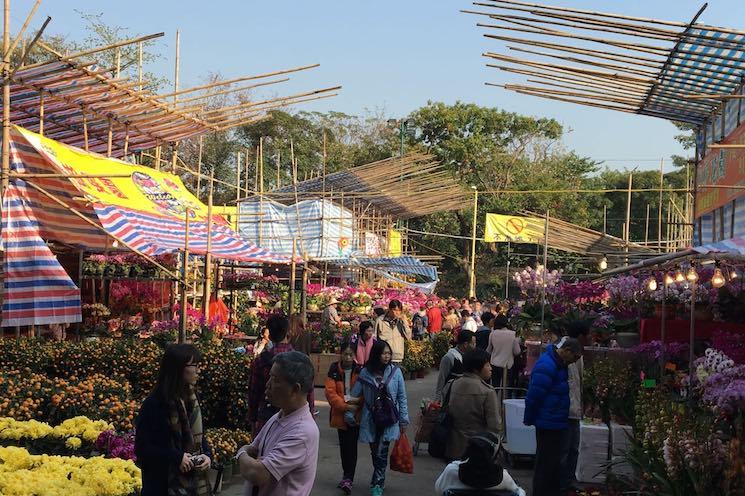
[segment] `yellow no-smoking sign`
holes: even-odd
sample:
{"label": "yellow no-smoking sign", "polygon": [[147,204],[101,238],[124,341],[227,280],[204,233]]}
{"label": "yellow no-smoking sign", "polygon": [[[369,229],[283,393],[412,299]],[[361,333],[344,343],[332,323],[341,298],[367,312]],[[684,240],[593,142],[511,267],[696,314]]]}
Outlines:
{"label": "yellow no-smoking sign", "polygon": [[484,238],[486,242],[499,242],[530,243],[534,244],[541,243],[543,238],[545,226],[545,220],[540,218],[524,217],[520,217],[497,214],[486,214],[486,226]]}

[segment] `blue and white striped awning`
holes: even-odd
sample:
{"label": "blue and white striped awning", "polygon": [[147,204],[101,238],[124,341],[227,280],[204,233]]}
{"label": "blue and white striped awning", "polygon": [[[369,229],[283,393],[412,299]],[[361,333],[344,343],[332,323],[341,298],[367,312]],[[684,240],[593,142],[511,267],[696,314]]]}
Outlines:
{"label": "blue and white striped awning", "polygon": [[[335,265],[357,267],[372,270],[382,276],[411,287],[415,287],[420,289],[426,293],[432,293],[438,281],[437,269],[433,266],[424,263],[412,256],[403,256],[399,257],[361,258],[352,257],[347,259],[338,259],[327,261]],[[404,279],[400,276],[414,276],[417,282],[412,282],[408,279]]]}

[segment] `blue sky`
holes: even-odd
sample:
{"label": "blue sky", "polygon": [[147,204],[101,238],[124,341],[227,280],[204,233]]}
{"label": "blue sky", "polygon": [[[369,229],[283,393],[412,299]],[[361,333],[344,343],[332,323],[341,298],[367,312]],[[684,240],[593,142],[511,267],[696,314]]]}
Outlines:
{"label": "blue sky", "polygon": [[[32,26],[38,27],[47,14],[53,18],[47,32],[82,38],[84,24],[76,10],[104,14],[104,22],[129,28],[133,33],[144,34],[164,31],[166,36],[157,41],[156,50],[164,56],[148,69],[172,79],[175,30],[181,29],[181,88],[202,83],[209,72],[217,72],[228,78],[319,62],[322,67],[293,76],[291,82],[271,90],[283,94],[343,84],[340,97],[302,105],[305,110],[337,110],[357,115],[370,111],[384,111],[389,118],[402,116],[431,100],[452,103],[459,100],[535,116],[554,117],[570,130],[563,144],[582,155],[604,160],[610,168],[658,168],[660,158],[683,152],[673,138],[676,131],[667,121],[534,98],[483,85],[485,81],[504,83],[509,76],[485,67],[484,51],[505,52],[501,43],[483,37],[484,30],[476,27],[477,17],[459,13],[459,9],[475,9],[469,1],[455,0],[320,0],[315,2],[282,0],[261,1],[215,0],[209,2],[189,0],[112,1],[78,0],[44,0]],[[685,0],[625,1],[594,0],[552,0],[545,3],[662,19],[688,21],[703,3]],[[701,19],[702,23],[745,29],[745,8],[740,0],[711,0]],[[29,0],[12,1],[12,29],[17,30],[33,2]]]}

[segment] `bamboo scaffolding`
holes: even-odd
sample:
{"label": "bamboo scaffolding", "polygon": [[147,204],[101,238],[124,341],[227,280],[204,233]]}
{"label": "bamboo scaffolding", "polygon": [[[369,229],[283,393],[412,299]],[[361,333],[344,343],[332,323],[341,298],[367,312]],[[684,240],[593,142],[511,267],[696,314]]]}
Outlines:
{"label": "bamboo scaffolding", "polygon": [[211,88],[250,80],[259,79],[281,75],[298,72],[319,67],[321,64],[311,64],[294,68],[256,75],[236,78],[193,87],[166,94],[157,95],[157,98],[162,99],[192,92]]}
{"label": "bamboo scaffolding", "polygon": [[[562,7],[532,3],[522,2],[514,0],[489,0],[493,4],[482,4],[490,7],[494,4],[503,4],[513,6],[529,7],[578,14],[583,14],[603,18],[624,20],[677,27],[687,27],[688,23],[655,19],[651,18],[635,17],[612,13],[600,12],[588,10]],[[738,34],[745,35],[745,31],[735,30],[702,24],[695,24],[696,27],[728,34]]]}
{"label": "bamboo scaffolding", "polygon": [[313,96],[341,89],[341,86],[335,86],[317,90],[295,94],[257,102],[248,102],[217,109],[204,112],[200,115],[210,115],[215,113],[226,112],[234,109],[255,107],[260,105],[286,101],[308,96]]}
{"label": "bamboo scaffolding", "polygon": [[202,95],[185,99],[180,99],[175,102],[179,105],[185,103],[212,98],[213,97],[244,91],[256,88],[285,82],[290,80],[290,78],[283,78],[281,79],[248,85],[216,92],[207,93]]}
{"label": "bamboo scaffolding", "polygon": [[[70,60],[83,57],[104,51],[113,49],[136,43],[145,42],[164,36],[165,32],[162,32],[125,40],[110,44],[71,54],[65,55],[65,58]],[[24,67],[24,69],[28,69],[37,67],[41,67],[49,63],[47,62],[40,62]]]}

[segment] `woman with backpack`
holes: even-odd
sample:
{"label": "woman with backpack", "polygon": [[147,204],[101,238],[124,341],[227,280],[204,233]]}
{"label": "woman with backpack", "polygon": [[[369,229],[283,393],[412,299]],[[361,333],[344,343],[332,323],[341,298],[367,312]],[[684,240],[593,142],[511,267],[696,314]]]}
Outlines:
{"label": "woman with backpack", "polygon": [[351,494],[357,461],[357,445],[359,433],[359,427],[358,400],[351,398],[350,393],[360,374],[360,367],[355,362],[355,351],[351,342],[344,342],[341,347],[341,353],[339,361],[331,365],[325,382],[325,394],[331,408],[330,417],[330,425],[338,431],[343,477],[338,486],[345,494]]}
{"label": "woman with backpack", "polygon": [[373,346],[367,363],[361,372],[358,381],[354,384],[351,394],[354,398],[361,398],[361,414],[359,440],[370,445],[372,460],[374,469],[370,486],[372,496],[379,496],[383,494],[390,442],[396,441],[409,423],[407,397],[403,375],[399,368],[391,363],[393,352],[387,341],[377,340]]}

